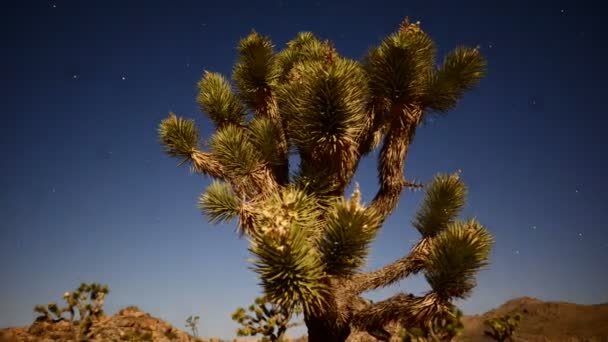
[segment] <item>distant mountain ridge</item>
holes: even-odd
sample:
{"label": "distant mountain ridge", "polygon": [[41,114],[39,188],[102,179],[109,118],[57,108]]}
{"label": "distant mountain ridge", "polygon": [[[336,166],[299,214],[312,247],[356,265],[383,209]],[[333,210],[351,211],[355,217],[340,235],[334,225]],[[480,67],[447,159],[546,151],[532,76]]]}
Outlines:
{"label": "distant mountain ridge", "polygon": [[493,340],[482,335],[485,328],[483,323],[486,319],[509,314],[521,314],[521,320],[515,341],[546,342],[559,342],[563,341],[574,342],[608,342],[608,303],[600,304],[586,305],[563,302],[545,302],[535,298],[527,297],[522,297],[509,300],[499,307],[480,315],[463,316],[464,331],[459,341],[468,342],[484,342]]}

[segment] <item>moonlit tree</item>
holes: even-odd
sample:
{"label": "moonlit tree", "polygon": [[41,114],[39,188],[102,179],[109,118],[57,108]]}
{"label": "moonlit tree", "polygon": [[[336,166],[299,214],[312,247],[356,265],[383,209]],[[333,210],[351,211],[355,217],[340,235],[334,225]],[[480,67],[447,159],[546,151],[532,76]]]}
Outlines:
{"label": "moonlit tree", "polygon": [[[253,268],[259,275],[265,298],[286,309],[302,309],[310,341],[343,342],[353,330],[366,331],[382,341],[390,337],[385,325],[395,321],[405,327],[429,327],[449,319],[454,311],[452,299],[467,297],[475,285],[475,274],[486,264],[493,241],[487,230],[475,219],[459,220],[458,216],[465,203],[466,189],[458,174],[438,174],[427,185],[405,180],[404,171],[406,158],[417,129],[426,119],[437,118],[454,108],[460,98],[477,84],[484,74],[485,62],[477,48],[459,47],[447,54],[442,63],[436,64],[434,43],[418,24],[406,19],[395,32],[384,39],[360,61],[340,56],[330,41],[322,41],[310,32],[300,33],[280,51],[275,51],[269,38],[253,32],[240,41],[231,81],[217,73],[205,72],[199,83],[198,105],[214,125],[215,133],[202,144],[194,122],[171,113],[160,125],[159,135],[167,153],[191,165],[193,171],[215,179],[200,199],[199,206],[212,223],[237,220],[237,232],[250,241],[250,251],[254,257]],[[362,271],[371,243],[386,219],[396,207],[403,189],[424,187],[426,194],[412,224],[421,237],[401,258],[377,270]],[[350,194],[344,194],[361,160],[378,148],[378,189],[369,205],[363,205],[358,187]],[[362,293],[392,285],[408,276],[423,273],[432,289],[419,297],[404,292],[374,303],[361,298]],[[299,165],[290,165],[290,155],[296,155]]]}

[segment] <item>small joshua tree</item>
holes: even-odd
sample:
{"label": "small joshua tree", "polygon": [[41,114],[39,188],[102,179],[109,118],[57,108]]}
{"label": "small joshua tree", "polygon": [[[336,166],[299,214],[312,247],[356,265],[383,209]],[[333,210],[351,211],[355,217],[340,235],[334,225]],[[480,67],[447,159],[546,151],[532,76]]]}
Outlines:
{"label": "small joshua tree", "polygon": [[[40,305],[35,306],[34,311],[40,314],[36,319],[38,321],[47,321],[51,320],[56,321],[64,320],[63,313],[69,313],[69,320],[71,323],[78,322],[80,326],[80,330],[83,335],[88,332],[94,320],[100,318],[103,314],[102,307],[104,303],[105,297],[109,292],[108,286],[94,283],[88,284],[83,282],[75,291],[64,293],[63,298],[68,306],[61,308],[55,303],[51,303],[46,306]],[[78,321],[76,321],[76,313],[75,309],[78,309]]]}
{"label": "small joshua tree", "polygon": [[259,297],[255,299],[255,303],[249,306],[249,313],[243,308],[239,308],[232,314],[231,318],[243,326],[237,330],[237,336],[248,336],[263,335],[262,341],[273,342],[282,341],[285,334],[288,328],[299,325],[299,323],[290,323],[293,314],[297,314],[301,312],[296,307],[293,311],[269,302],[263,297]]}
{"label": "small joshua tree", "polygon": [[199,316],[189,316],[186,320],[186,327],[190,328],[192,332],[192,336],[196,338],[198,337],[198,330]]}
{"label": "small joshua tree", "polygon": [[508,341],[512,341],[515,331],[518,328],[521,317],[519,314],[513,316],[507,315],[486,320],[484,323],[490,330],[484,331],[484,334],[499,342]]}
{"label": "small joshua tree", "polygon": [[[199,142],[199,132],[193,121],[171,114],[159,126],[159,137],[167,153],[191,164],[192,170],[216,178],[199,200],[200,207],[212,222],[227,222],[238,218],[238,232],[248,237],[254,260],[253,269],[259,274],[265,297],[273,303],[289,309],[301,306],[311,342],[344,342],[353,329],[366,331],[383,341],[391,336],[383,327],[395,321],[406,327],[432,326],[451,315],[452,299],[468,297],[475,285],[475,275],[486,263],[494,239],[477,220],[459,220],[458,216],[465,204],[466,188],[458,174],[439,175],[426,185],[426,196],[413,222],[421,238],[404,256],[377,270],[363,271],[371,243],[387,218],[396,207],[404,188],[421,188],[422,184],[404,179],[405,160],[417,130],[431,115],[449,112],[464,94],[475,86],[484,74],[485,62],[477,48],[459,47],[447,54],[442,64],[435,65],[435,44],[419,25],[406,19],[396,32],[386,38],[361,61],[340,56],[330,41],[322,41],[310,32],[299,33],[282,51],[275,52],[270,39],[254,32],[239,42],[238,57],[233,73],[234,86],[219,73],[205,72],[199,84],[198,104],[214,125],[215,132],[206,144],[210,150],[206,151]],[[379,187],[369,205],[363,205],[358,188],[349,200],[344,191],[352,181],[361,159],[378,148]],[[372,304],[360,296],[365,292],[386,287],[411,275],[423,273],[432,289],[421,296],[403,293]],[[291,170],[289,154],[298,154],[299,168]]]}

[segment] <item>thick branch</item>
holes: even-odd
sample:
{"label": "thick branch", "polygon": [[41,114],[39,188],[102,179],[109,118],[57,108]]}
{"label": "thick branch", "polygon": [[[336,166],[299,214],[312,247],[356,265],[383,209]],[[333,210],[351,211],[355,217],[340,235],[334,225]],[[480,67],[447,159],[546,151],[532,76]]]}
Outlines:
{"label": "thick branch", "polygon": [[413,247],[409,254],[402,257],[394,262],[374,271],[358,273],[352,276],[346,284],[349,294],[358,295],[367,291],[388,286],[407,277],[411,274],[415,274],[422,270],[424,266],[424,260],[429,248],[429,240],[423,239]]}
{"label": "thick branch", "polygon": [[224,180],[227,178],[224,170],[221,164],[209,153],[198,150],[194,150],[191,154],[190,158],[192,162],[192,169],[196,172],[205,174],[209,176]]}
{"label": "thick branch", "polygon": [[358,312],[353,317],[352,324],[362,330],[371,331],[376,331],[381,328],[392,322],[398,322],[405,327],[427,327],[431,328],[436,321],[450,314],[450,303],[441,299],[432,292],[423,296],[419,297],[409,294],[400,293],[383,301],[378,302],[368,305],[365,309]]}
{"label": "thick branch", "polygon": [[384,140],[384,143],[380,155],[378,168],[379,174],[380,187],[370,206],[378,211],[385,218],[389,215],[396,206],[403,188],[408,185],[404,178],[404,168],[409,146],[413,139],[416,128],[420,121],[422,116],[422,109],[418,106],[408,106],[401,104],[395,104],[391,110],[390,114],[391,122],[390,128]]}

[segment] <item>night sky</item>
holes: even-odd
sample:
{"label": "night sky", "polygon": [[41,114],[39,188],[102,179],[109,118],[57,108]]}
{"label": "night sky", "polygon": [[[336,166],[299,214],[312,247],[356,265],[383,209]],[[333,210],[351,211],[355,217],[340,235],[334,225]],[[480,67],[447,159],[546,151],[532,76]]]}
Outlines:
{"label": "night sky", "polygon": [[[132,304],[183,329],[188,315],[200,315],[200,335],[231,338],[236,326],[229,318],[235,307],[249,305],[260,292],[257,275],[249,269],[247,241],[238,239],[233,225],[210,226],[195,204],[210,181],[165,155],[157,138],[157,126],[170,110],[196,121],[206,139],[211,135],[211,125],[195,104],[196,84],[205,69],[230,75],[238,41],[253,29],[272,38],[278,50],[299,31],[309,31],[334,41],[340,53],[358,59],[409,16],[436,40],[440,56],[457,45],[480,46],[489,63],[488,76],[447,116],[420,127],[406,163],[407,176],[425,181],[437,173],[460,171],[471,192],[463,218],[474,216],[492,232],[496,240],[489,267],[480,273],[476,289],[468,300],[457,302],[467,314],[484,312],[513,297],[525,296],[587,304],[608,302],[608,191],[605,131],[608,124],[606,109],[607,52],[600,3],[581,2],[488,1],[476,3],[457,1],[316,1],[27,1],[3,3],[1,70],[2,133],[0,137],[0,271],[0,327],[31,324],[34,305],[61,300],[62,292],[74,289],[81,281],[107,283],[111,289],[105,308],[110,313]],[[410,223],[424,193],[406,191],[373,246],[368,268],[379,267],[405,254],[418,234]],[[363,162],[354,180],[360,183],[364,201],[369,202],[377,189],[375,153]],[[420,294],[430,288],[420,276],[367,296],[375,301],[402,290]]]}

